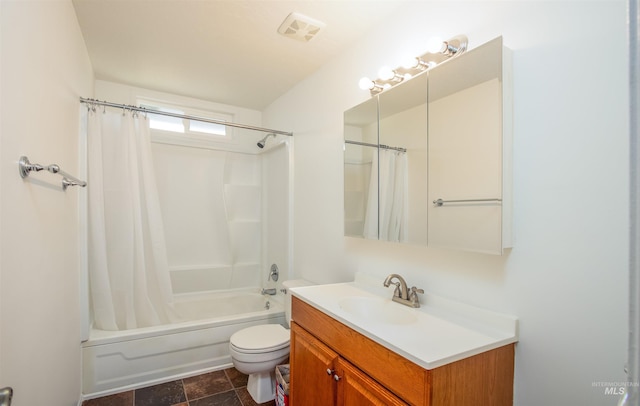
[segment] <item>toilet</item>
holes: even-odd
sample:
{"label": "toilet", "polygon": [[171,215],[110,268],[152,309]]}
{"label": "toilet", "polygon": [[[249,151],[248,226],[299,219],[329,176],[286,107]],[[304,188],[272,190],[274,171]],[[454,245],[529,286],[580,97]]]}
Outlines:
{"label": "toilet", "polygon": [[[288,359],[290,346],[290,330],[279,324],[265,324],[245,328],[234,333],[230,338],[229,350],[234,366],[239,372],[249,375],[247,386],[248,391],[256,403],[264,403],[275,399],[275,367]],[[285,312],[287,325],[290,321],[291,317],[291,295],[288,291],[289,288],[313,285],[305,280],[292,280],[282,282],[286,291],[285,296]]]}

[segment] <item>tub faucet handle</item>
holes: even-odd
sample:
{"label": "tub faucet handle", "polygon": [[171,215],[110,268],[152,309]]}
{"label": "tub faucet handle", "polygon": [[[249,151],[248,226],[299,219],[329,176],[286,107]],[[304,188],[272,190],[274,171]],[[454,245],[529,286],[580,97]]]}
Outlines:
{"label": "tub faucet handle", "polygon": [[279,278],[279,272],[278,268],[276,264],[272,264],[270,270],[267,281],[271,280],[271,279],[275,282],[277,282]]}

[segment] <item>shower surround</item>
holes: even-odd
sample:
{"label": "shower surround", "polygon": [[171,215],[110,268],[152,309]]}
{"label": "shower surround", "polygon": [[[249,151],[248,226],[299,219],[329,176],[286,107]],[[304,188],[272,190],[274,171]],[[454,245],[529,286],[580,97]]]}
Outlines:
{"label": "shower surround", "polygon": [[[83,343],[83,391],[85,399],[229,367],[231,363],[228,353],[228,339],[234,331],[257,324],[285,322],[280,296],[266,296],[259,294],[263,287],[274,288],[276,284],[266,280],[271,264],[277,264],[284,279],[289,272],[291,236],[290,227],[292,137],[281,135],[270,136],[263,149],[255,144],[265,133],[233,128],[231,140],[203,142],[156,130],[150,130],[150,153],[156,193],[162,228],[148,227],[163,233],[167,276],[170,286],[170,320],[118,329],[100,327],[95,322],[95,301],[92,308],[90,328],[84,333],[89,339]],[[106,237],[106,247],[126,247],[113,232]],[[99,152],[105,161],[116,156],[113,149]],[[118,218],[115,223],[106,222],[106,229],[115,230],[122,219]],[[103,263],[89,255],[89,264]],[[89,125],[88,144],[91,153],[91,131]],[[89,215],[91,219],[92,200],[89,194]],[[111,198],[103,200],[107,212]],[[89,173],[93,166],[89,152]],[[141,200],[152,200],[145,193]],[[143,216],[142,226],[149,226]]]}

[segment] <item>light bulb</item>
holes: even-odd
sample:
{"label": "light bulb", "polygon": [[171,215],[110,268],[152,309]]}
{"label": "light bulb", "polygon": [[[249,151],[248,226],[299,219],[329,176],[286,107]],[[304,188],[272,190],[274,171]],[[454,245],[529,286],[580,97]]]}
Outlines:
{"label": "light bulb", "polygon": [[391,80],[396,77],[396,74],[394,70],[387,66],[384,66],[379,69],[378,74],[380,79],[383,80]]}
{"label": "light bulb", "polygon": [[365,90],[370,90],[374,88],[375,87],[375,83],[370,79],[368,77],[364,77],[360,79],[359,84],[360,89]]}
{"label": "light bulb", "polygon": [[410,57],[408,58],[407,58],[403,61],[401,66],[406,69],[415,69],[420,67],[421,66],[421,62],[419,58],[417,57]]}
{"label": "light bulb", "polygon": [[432,53],[440,53],[444,50],[446,49],[443,40],[439,37],[431,37],[427,43],[427,52]]}

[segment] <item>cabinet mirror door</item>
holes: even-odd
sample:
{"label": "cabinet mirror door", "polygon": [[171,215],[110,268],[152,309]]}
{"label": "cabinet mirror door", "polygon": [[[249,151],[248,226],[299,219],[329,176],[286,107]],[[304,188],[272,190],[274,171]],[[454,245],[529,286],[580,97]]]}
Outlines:
{"label": "cabinet mirror door", "polygon": [[344,156],[344,228],[346,236],[378,239],[378,176],[377,172],[378,144],[378,110],[377,99],[375,97],[345,112],[344,117],[344,135],[345,139]]}
{"label": "cabinet mirror door", "polygon": [[506,231],[503,219],[503,203],[510,204],[503,194],[504,177],[508,174],[503,169],[503,116],[502,39],[498,38],[434,68],[429,71],[429,164],[428,168],[429,196],[429,245],[496,254],[501,254],[506,244]]}
{"label": "cabinet mirror door", "polygon": [[387,90],[346,112],[344,117],[345,145],[344,168],[345,190],[345,235],[496,254],[502,254],[504,249],[511,246],[511,192],[510,111],[511,103],[509,85],[510,69],[500,37],[455,57]]}
{"label": "cabinet mirror door", "polygon": [[379,135],[380,145],[378,161],[379,191],[379,239],[389,241],[427,245],[427,76],[426,72],[379,94]]}

